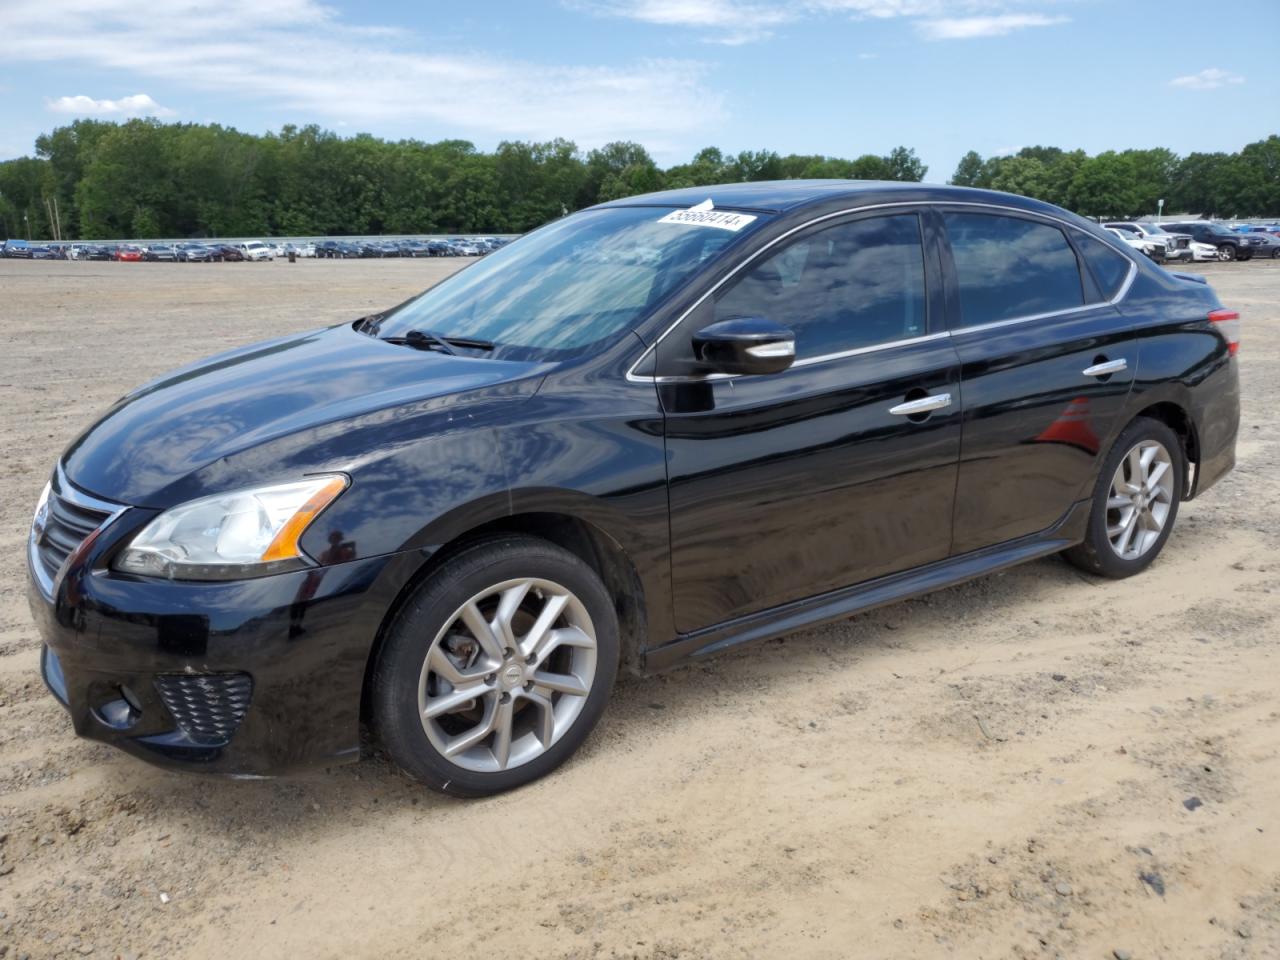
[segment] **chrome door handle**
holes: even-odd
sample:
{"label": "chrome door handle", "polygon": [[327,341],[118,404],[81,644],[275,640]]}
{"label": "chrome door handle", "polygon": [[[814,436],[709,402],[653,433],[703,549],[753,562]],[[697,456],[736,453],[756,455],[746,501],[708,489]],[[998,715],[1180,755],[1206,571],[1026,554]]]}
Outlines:
{"label": "chrome door handle", "polygon": [[1127,361],[1124,357],[1115,360],[1098,363],[1090,366],[1083,370],[1082,374],[1086,376],[1096,377],[1100,377],[1124,371],[1127,367]]}
{"label": "chrome door handle", "polygon": [[950,406],[952,401],[949,393],[932,395],[901,403],[889,408],[888,412],[894,415],[900,415],[909,416],[929,412]]}

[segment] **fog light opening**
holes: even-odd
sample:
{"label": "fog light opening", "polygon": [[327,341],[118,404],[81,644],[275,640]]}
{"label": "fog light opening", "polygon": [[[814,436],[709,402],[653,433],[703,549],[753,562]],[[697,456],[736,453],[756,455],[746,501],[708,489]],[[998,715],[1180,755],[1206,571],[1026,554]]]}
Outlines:
{"label": "fog light opening", "polygon": [[94,715],[100,722],[114,730],[121,731],[129,729],[136,725],[142,716],[142,709],[136,694],[125,685],[117,685],[104,691],[102,696],[93,708]]}

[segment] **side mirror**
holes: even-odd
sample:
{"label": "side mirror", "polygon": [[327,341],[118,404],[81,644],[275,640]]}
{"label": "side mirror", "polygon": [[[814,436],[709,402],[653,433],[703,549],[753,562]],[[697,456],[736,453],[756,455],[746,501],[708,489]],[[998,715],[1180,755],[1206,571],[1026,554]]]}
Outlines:
{"label": "side mirror", "polygon": [[791,329],[760,317],[728,318],[711,324],[694,333],[692,341],[695,358],[702,364],[719,373],[746,375],[779,373],[790,367],[795,359],[795,336]]}

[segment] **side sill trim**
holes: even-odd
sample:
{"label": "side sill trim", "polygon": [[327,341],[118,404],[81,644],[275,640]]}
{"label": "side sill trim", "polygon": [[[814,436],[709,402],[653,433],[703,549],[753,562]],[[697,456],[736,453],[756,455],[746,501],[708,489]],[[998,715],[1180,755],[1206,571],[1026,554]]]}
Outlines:
{"label": "side sill trim", "polygon": [[1092,501],[1077,501],[1055,525],[1041,532],[850,587],[776,607],[689,634],[643,652],[641,672],[648,676],[744,644],[757,642],[848,617],[865,610],[934,591],[1066,549],[1082,540]]}

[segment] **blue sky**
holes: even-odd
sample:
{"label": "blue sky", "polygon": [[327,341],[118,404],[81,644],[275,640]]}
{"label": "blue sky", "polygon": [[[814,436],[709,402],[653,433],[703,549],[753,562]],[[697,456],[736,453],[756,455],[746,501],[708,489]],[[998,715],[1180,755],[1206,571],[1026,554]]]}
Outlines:
{"label": "blue sky", "polygon": [[488,150],[503,139],[570,138],[586,149],[617,138],[639,140],[665,165],[687,159],[702,146],[850,156],[912,145],[930,168],[928,179],[945,181],[968,148],[986,156],[1040,143],[1090,151],[1164,145],[1179,151],[1232,150],[1280,129],[1274,56],[1280,33],[1280,1],[1228,4],[1210,0],[487,0],[483,3],[323,0],[0,0],[0,159],[30,153],[35,135],[81,115],[115,119],[148,114],[175,121],[216,122],[255,132],[314,122],[342,133],[425,139],[465,138]]}

